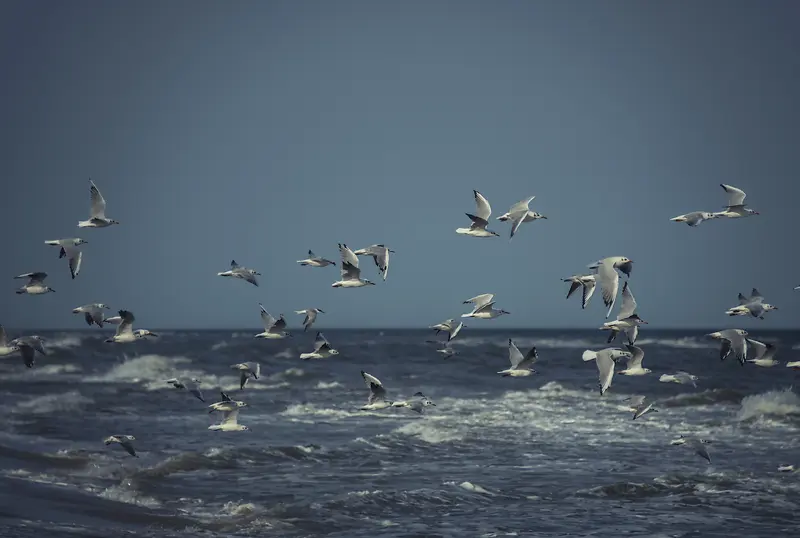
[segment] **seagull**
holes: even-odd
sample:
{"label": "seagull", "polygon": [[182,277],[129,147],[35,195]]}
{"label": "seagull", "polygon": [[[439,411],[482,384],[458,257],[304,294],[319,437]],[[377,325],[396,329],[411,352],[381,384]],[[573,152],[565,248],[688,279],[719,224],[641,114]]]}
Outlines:
{"label": "seagull", "polygon": [[256,338],[281,339],[291,336],[288,331],[284,330],[286,327],[286,322],[282,313],[279,319],[277,320],[267,312],[260,302],[259,305],[261,312],[261,317],[265,330],[260,333],[255,335]]}
{"label": "seagull", "polygon": [[781,465],[776,469],[780,472],[794,472],[795,470],[795,466],[790,464],[791,465]]}
{"label": "seagull", "polygon": [[488,220],[491,214],[491,208],[489,203],[483,195],[476,190],[473,191],[477,208],[476,215],[467,213],[466,215],[472,220],[472,225],[468,228],[457,228],[455,233],[477,237],[485,237],[500,236],[496,233],[487,229],[488,224]]}
{"label": "seagull", "polygon": [[629,277],[632,270],[632,265],[633,261],[626,257],[619,256],[605,258],[589,266],[590,269],[598,270],[595,279],[601,288],[604,304],[609,308],[606,317],[607,319],[610,315],[615,303],[619,284],[619,275],[615,269],[619,269]]}
{"label": "seagull", "polygon": [[425,407],[432,406],[437,406],[432,401],[421,392],[416,392],[413,396],[411,400],[396,402],[392,402],[392,407],[403,407],[408,408],[420,414],[424,412]]}
{"label": "seagull", "polygon": [[634,411],[633,420],[639,418],[649,412],[658,412],[658,409],[654,408],[654,402],[647,403],[643,401],[645,397],[642,397],[642,401],[635,406],[633,410]]}
{"label": "seagull", "polygon": [[523,222],[530,222],[539,219],[547,219],[547,217],[536,212],[529,210],[529,203],[536,197],[531,195],[531,197],[521,200],[510,208],[508,212],[496,219],[503,222],[511,220],[512,225],[510,235],[510,239],[512,239],[520,226]]}
{"label": "seagull", "polygon": [[231,268],[227,271],[217,273],[218,276],[238,278],[238,279],[242,279],[252,284],[257,287],[259,286],[255,276],[261,276],[261,274],[255,270],[240,266],[235,260],[231,260]]}
{"label": "seagull", "polygon": [[639,376],[651,373],[650,369],[641,367],[644,356],[644,351],[639,347],[629,344],[625,346],[631,354],[631,357],[627,359],[626,369],[619,371],[618,374],[622,375]]}
{"label": "seagull", "polygon": [[566,279],[561,279],[565,282],[571,282],[571,284],[566,297],[568,299],[580,286],[582,289],[582,309],[585,309],[596,288],[596,274],[591,274],[589,275],[574,275]]}
{"label": "seagull", "polygon": [[223,411],[223,418],[219,424],[214,424],[208,427],[209,430],[218,431],[248,431],[249,427],[239,424],[238,423],[239,406],[229,411]]}
{"label": "seagull", "polygon": [[440,323],[428,327],[435,330],[437,335],[441,332],[447,332],[448,336],[447,340],[448,342],[454,339],[460,331],[465,325],[461,322],[456,323],[456,320],[451,318]]}
{"label": "seagull", "polygon": [[199,388],[199,386],[202,382],[197,379],[192,379],[190,383],[185,383],[176,378],[172,378],[166,381],[166,383],[171,384],[174,388],[182,390],[187,390],[193,395],[201,401],[205,402],[202,393]]}
{"label": "seagull", "polygon": [[694,450],[696,454],[697,454],[706,460],[710,465],[711,461],[710,456],[705,446],[707,444],[711,444],[711,441],[692,437],[687,438],[680,434],[679,438],[672,440],[670,444],[676,446],[682,446],[680,445],[688,446]]}
{"label": "seagull", "polygon": [[374,285],[374,283],[366,279],[361,279],[358,258],[345,244],[338,243],[342,259],[341,274],[341,279],[333,283],[332,287],[336,288],[340,287],[349,288],[361,287],[369,285]]}
{"label": "seagull", "polygon": [[747,338],[748,347],[755,350],[756,356],[754,359],[748,359],[747,362],[750,362],[762,367],[771,367],[780,363],[773,358],[773,357],[777,351],[776,345],[769,343],[763,343],[759,341]]}
{"label": "seagull", "polygon": [[600,330],[611,330],[607,342],[611,343],[620,331],[624,331],[628,337],[629,344],[633,345],[637,339],[639,325],[648,323],[640,318],[635,312],[637,305],[634,297],[631,292],[627,280],[623,286],[622,297],[623,301],[616,320],[611,322],[604,323]]}
{"label": "seagull", "polygon": [[799,285],[795,287],[792,289],[795,291],[800,290],[800,285]]}
{"label": "seagull", "polygon": [[721,342],[720,359],[723,360],[732,352],[743,366],[746,359],[748,348],[747,338],[748,332],[742,329],[728,329],[708,334],[706,336],[722,341]]}
{"label": "seagull", "polygon": [[4,327],[0,324],[0,357],[10,355],[19,350],[19,346],[9,344],[7,339],[7,335]]}
{"label": "seagull", "polygon": [[139,457],[136,453],[132,443],[135,439],[135,437],[131,435],[112,435],[104,440],[105,445],[107,446],[113,443],[119,443],[130,455],[138,458]]}
{"label": "seagull", "polygon": [[510,312],[501,309],[497,310],[492,308],[495,302],[491,301],[473,309],[471,313],[461,315],[462,318],[466,318],[491,319],[499,317],[503,315],[510,314]]}
{"label": "seagull", "polygon": [[610,353],[607,353],[608,349],[606,349],[596,353],[595,361],[597,365],[599,376],[599,386],[601,397],[610,387],[613,379],[615,362]]}
{"label": "seagull", "polygon": [[102,328],[105,321],[103,310],[109,308],[108,306],[102,303],[93,303],[78,307],[72,310],[73,314],[83,313],[86,322],[90,327],[93,323]]}
{"label": "seagull", "polygon": [[768,311],[774,310],[778,310],[778,307],[764,302],[764,296],[754,287],[749,298],[739,292],[738,298],[740,304],[727,310],[725,313],[730,316],[745,315],[751,315],[760,319],[764,319],[763,314]]}
{"label": "seagull", "polygon": [[118,312],[122,320],[118,326],[114,336],[104,341],[107,343],[127,343],[134,342],[138,339],[148,336],[158,336],[157,334],[145,329],[141,329],[134,331],[132,327],[135,320],[135,318],[132,312],[125,310],[121,310]]}
{"label": "seagull", "polygon": [[534,345],[524,357],[518,348],[514,343],[512,339],[509,339],[508,343],[509,359],[512,367],[497,373],[503,376],[522,377],[529,376],[537,372],[532,367],[534,363],[538,360],[538,354]]}
{"label": "seagull", "polygon": [[699,377],[688,373],[684,371],[679,371],[674,374],[662,374],[659,379],[660,382],[672,382],[680,384],[687,384],[691,383],[695,389],[697,386],[696,382]]}
{"label": "seagull", "polygon": [[721,215],[716,213],[701,211],[696,211],[671,218],[670,221],[684,223],[691,227],[695,227],[697,226],[706,220],[710,220],[716,218]]}
{"label": "seagull", "polygon": [[367,404],[361,407],[360,410],[378,410],[387,408],[392,406],[393,402],[386,400],[386,392],[380,380],[362,370],[361,374],[366,384],[370,390],[370,395]]}
{"label": "seagull", "polygon": [[746,195],[744,191],[730,185],[720,184],[723,189],[729,196],[728,204],[724,211],[714,213],[716,217],[737,218],[753,215],[758,215],[758,212],[745,207],[746,205],[744,202]]}
{"label": "seagull", "polygon": [[303,322],[304,328],[304,332],[312,326],[315,321],[317,317],[318,313],[326,313],[321,309],[315,308],[306,309],[295,311],[296,314],[303,314],[306,316]]}
{"label": "seagull", "polygon": [[582,355],[582,360],[586,362],[596,359],[599,354],[606,354],[615,362],[622,358],[630,358],[632,355],[631,351],[625,350],[618,348],[606,348],[598,351],[585,350]]}
{"label": "seagull", "polygon": [[120,223],[116,220],[105,217],[106,204],[105,200],[96,186],[90,178],[90,197],[91,201],[90,216],[88,220],[78,222],[78,227],[85,228],[101,228]]}
{"label": "seagull", "polygon": [[372,256],[374,261],[380,272],[384,281],[386,280],[388,274],[389,262],[389,253],[394,253],[394,251],[381,244],[377,244],[366,248],[353,251],[356,256],[368,255]]}
{"label": "seagull", "polygon": [[81,238],[68,238],[70,239],[49,240],[45,241],[45,244],[60,247],[59,259],[63,257],[68,257],[70,271],[72,279],[75,279],[79,272],[81,267],[82,255],[82,251],[77,248],[81,245],[89,243]]}
{"label": "seagull", "polygon": [[215,411],[231,411],[235,409],[248,406],[245,402],[241,401],[232,400],[226,393],[221,391],[221,401],[212,404],[208,406],[210,410],[209,414]]}
{"label": "seagull", "polygon": [[321,332],[317,332],[315,343],[314,351],[310,353],[301,353],[300,358],[304,360],[313,359],[323,359],[334,355],[338,355],[340,353],[335,349],[331,348],[330,344]]}
{"label": "seagull", "polygon": [[29,282],[24,286],[16,290],[16,294],[22,294],[37,295],[56,291],[49,286],[45,286],[43,282],[47,276],[47,272],[32,272],[19,275],[13,278],[17,279],[28,278]]}
{"label": "seagull", "polygon": [[301,266],[324,267],[331,265],[336,265],[336,262],[320,257],[316,256],[313,251],[309,250],[307,259],[297,261]]}
{"label": "seagull", "polygon": [[427,343],[435,344],[441,346],[435,351],[442,355],[446,359],[457,354],[457,353],[452,347],[449,341],[426,340],[426,344]]}
{"label": "seagull", "polygon": [[253,366],[251,363],[241,363],[230,366],[231,368],[240,371],[240,390],[244,389],[250,377],[257,380],[260,375],[260,364],[256,362]]}
{"label": "seagull", "polygon": [[17,338],[11,341],[9,345],[17,348],[23,358],[26,367],[31,368],[34,366],[35,360],[35,353],[38,351],[41,355],[46,356],[47,354],[43,346],[44,339],[39,336],[34,335],[32,336],[25,336]]}

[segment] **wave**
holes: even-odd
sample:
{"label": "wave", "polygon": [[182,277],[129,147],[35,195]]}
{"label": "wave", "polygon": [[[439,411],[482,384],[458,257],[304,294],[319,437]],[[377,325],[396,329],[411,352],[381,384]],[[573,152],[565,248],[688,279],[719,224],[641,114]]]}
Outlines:
{"label": "wave", "polygon": [[661,403],[666,407],[684,407],[710,405],[719,403],[736,404],[742,402],[744,395],[736,390],[730,389],[711,389],[696,393],[687,393],[681,394],[665,399]]}
{"label": "wave", "polygon": [[774,390],[759,394],[747,396],[741,401],[741,408],[737,414],[736,419],[739,421],[747,421],[767,416],[782,417],[787,416],[800,415],[800,395],[794,392],[792,388],[781,390]]}
{"label": "wave", "polygon": [[14,409],[15,412],[31,414],[49,414],[57,412],[66,412],[78,410],[93,403],[93,400],[82,395],[77,391],[69,391],[69,392],[58,394],[48,394],[17,403]]}

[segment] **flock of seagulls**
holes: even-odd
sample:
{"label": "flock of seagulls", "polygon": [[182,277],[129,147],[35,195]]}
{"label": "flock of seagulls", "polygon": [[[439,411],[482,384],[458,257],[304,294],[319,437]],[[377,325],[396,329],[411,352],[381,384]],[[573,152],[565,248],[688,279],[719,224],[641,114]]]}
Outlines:
{"label": "flock of seagulls", "polygon": [[[617,373],[628,376],[647,376],[652,370],[643,367],[644,350],[636,345],[640,327],[648,323],[637,314],[637,304],[629,282],[634,262],[625,256],[611,256],[588,265],[589,274],[577,274],[562,280],[570,284],[567,299],[581,289],[581,308],[586,309],[598,286],[608,319],[617,303],[618,294],[623,297],[615,320],[604,322],[599,329],[608,332],[607,344],[614,342],[622,332],[625,336],[624,346],[583,351],[582,360],[596,363],[600,396],[611,388],[617,364],[624,358],[626,366]],[[382,243],[352,251],[345,243],[339,243],[340,278],[330,285],[335,288],[356,288],[377,285],[363,276],[358,257],[371,256],[382,279],[387,280],[391,249]],[[776,366],[774,344],[753,340],[744,329],[726,329],[706,335],[721,342],[720,360],[733,355],[742,365],[749,363],[762,367]],[[77,307],[71,312],[82,315],[89,326],[117,325],[116,333],[104,342],[123,345],[159,335],[147,329],[134,329],[135,315],[124,308],[114,317],[104,316],[109,307],[101,302]],[[360,410],[373,411],[395,407],[407,408],[419,413],[436,404],[421,392],[416,392],[411,399],[400,401],[389,400],[384,384],[373,374],[360,371],[369,392],[367,402]],[[739,218],[760,214],[744,205],[745,193],[734,186],[721,184],[728,197],[728,205],[720,212],[696,211],[669,219],[695,227],[708,219]],[[34,366],[36,354],[46,355],[41,336],[30,335],[8,340],[4,329],[0,325],[0,357],[19,353],[29,369]],[[213,431],[249,431],[248,427],[238,423],[239,411],[248,405],[220,391],[220,401],[208,405],[209,413],[220,412],[223,419],[207,428]],[[475,214],[466,213],[472,224],[467,228],[456,228],[456,234],[482,238],[500,236],[488,228],[492,210],[486,197],[476,190],[473,194],[476,206]],[[496,372],[505,377],[526,377],[539,373],[532,368],[540,358],[534,345],[524,355],[512,340],[508,339],[509,368]],[[446,359],[457,355],[451,343],[467,325],[454,317],[430,326],[438,338],[425,341],[437,345],[436,351]],[[496,220],[511,223],[509,240],[513,239],[522,224],[548,218],[530,208],[534,195],[516,203]],[[739,293],[739,304],[726,311],[729,316],[750,316],[763,320],[764,314],[778,308],[766,302],[758,289],[753,288],[749,297]],[[90,180],[90,217],[78,223],[78,228],[106,228],[120,223],[106,216],[106,202],[95,184]],[[459,318],[490,320],[511,313],[495,306],[494,294],[484,293],[463,301],[473,309]],[[80,247],[88,242],[80,238],[45,240],[46,245],[59,247],[59,258],[67,258],[72,280],[78,276],[83,256]],[[259,303],[261,320],[265,329],[254,338],[283,339],[292,337],[283,314],[275,318]],[[17,294],[40,295],[55,291],[44,283],[48,273],[36,270],[13,278],[28,279],[27,284],[16,290]],[[301,360],[326,359],[340,354],[321,333],[317,331],[311,351],[299,355]],[[229,269],[216,275],[242,280],[258,288],[259,271],[240,265],[232,259]],[[172,378],[164,383],[205,403],[200,380]],[[644,395],[628,398],[633,421],[658,410]],[[230,366],[240,374],[240,390],[244,390],[249,380],[260,378],[260,364],[241,363]],[[672,441],[673,445],[688,445],[710,463],[711,459],[705,446],[711,441],[681,437]],[[320,268],[337,265],[336,261],[321,257],[308,249],[308,257],[296,262],[302,266]],[[133,444],[135,436],[116,434],[105,438],[105,445],[119,444],[130,454],[137,457]],[[698,377],[687,372],[660,375],[660,382],[697,385]],[[303,316],[303,333],[311,328],[324,309],[306,308],[294,312]],[[625,281],[619,294],[621,275],[625,275]],[[786,365],[800,369],[800,361]]]}

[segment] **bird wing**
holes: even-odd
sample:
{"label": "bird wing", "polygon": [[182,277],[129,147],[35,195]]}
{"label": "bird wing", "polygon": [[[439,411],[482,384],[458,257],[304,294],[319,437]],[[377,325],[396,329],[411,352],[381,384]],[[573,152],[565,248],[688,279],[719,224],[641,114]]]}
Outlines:
{"label": "bird wing", "polygon": [[617,318],[619,320],[625,319],[634,314],[637,308],[637,304],[627,281],[626,281],[623,287],[622,294],[622,303]]}
{"label": "bird wing", "polygon": [[82,258],[82,251],[78,249],[67,249],[69,257],[69,266],[72,279],[74,279],[79,274],[81,266]]}
{"label": "bird wing", "polygon": [[523,362],[525,358],[520,351],[516,345],[514,344],[512,339],[509,339],[508,343],[509,359],[511,364],[511,368],[515,369]]}
{"label": "bird wing", "polygon": [[597,364],[599,376],[599,383],[601,395],[605,393],[611,384],[614,373],[614,366],[615,364],[609,353],[604,352],[605,350],[597,353],[595,361]]}
{"label": "bird wing", "polygon": [[582,308],[585,309],[596,288],[596,282],[594,279],[586,281],[583,282],[582,303]]}
{"label": "bird wing", "polygon": [[315,339],[314,346],[314,350],[315,352],[319,352],[324,345],[328,344],[329,346],[329,343],[322,333],[318,332]]}
{"label": "bird wing", "polygon": [[728,195],[728,207],[731,207],[744,205],[744,201],[746,196],[745,192],[733,186],[724,184],[719,184],[725,191]]}
{"label": "bird wing", "polygon": [[762,358],[766,353],[768,349],[768,345],[759,341],[751,339],[747,339],[747,343],[755,350],[755,357],[753,357],[753,360],[757,360]]}
{"label": "bird wing", "polygon": [[236,425],[238,420],[239,408],[237,408],[227,411],[223,413],[223,417],[220,424],[227,424]]}
{"label": "bird wing", "polygon": [[637,369],[642,367],[642,363],[644,355],[643,351],[640,347],[633,345],[627,344],[626,347],[631,354],[631,356],[627,359],[626,368],[629,369]]}
{"label": "bird wing", "polygon": [[476,216],[481,219],[488,224],[488,220],[491,214],[491,207],[487,199],[480,193],[476,190],[474,190],[474,196],[476,204]]}
{"label": "bird wing", "polygon": [[353,265],[348,261],[343,259],[341,267],[341,272],[342,280],[360,280],[360,270],[357,265]]}
{"label": "bird wing", "polygon": [[91,218],[105,218],[106,202],[96,185],[90,179],[90,199],[91,205],[90,214]]}
{"label": "bird wing", "polygon": [[346,244],[340,243],[338,245],[340,252],[341,257],[343,264],[347,263],[357,268],[359,267],[358,257],[354,254],[352,250],[348,248]]}
{"label": "bird wing", "polygon": [[259,303],[260,310],[260,314],[265,330],[269,330],[274,326],[276,322],[275,318],[268,313],[261,303]]}
{"label": "bird wing", "polygon": [[362,370],[361,373],[364,380],[370,391],[370,395],[368,401],[369,404],[375,403],[376,401],[385,400],[386,392],[381,383],[377,378],[367,373]]}
{"label": "bird wing", "polygon": [[523,213],[523,216],[529,209],[529,203],[536,197],[531,195],[531,197],[524,199],[520,201],[515,204],[509,209],[508,214]]}
{"label": "bird wing", "polygon": [[132,312],[125,310],[120,310],[118,313],[122,320],[117,327],[116,334],[118,336],[124,334],[132,334],[133,332],[132,326],[135,318]]}
{"label": "bird wing", "polygon": [[611,262],[607,259],[601,261],[597,268],[596,280],[600,284],[604,304],[609,308],[606,317],[607,319],[615,303],[618,291],[619,279],[619,275],[615,270]]}

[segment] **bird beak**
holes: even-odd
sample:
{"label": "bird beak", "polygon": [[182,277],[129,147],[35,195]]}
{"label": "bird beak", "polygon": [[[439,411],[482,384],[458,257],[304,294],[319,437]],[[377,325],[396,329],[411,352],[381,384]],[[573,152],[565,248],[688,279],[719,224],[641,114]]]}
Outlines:
{"label": "bird beak", "polygon": [[320,314],[321,313],[325,313],[325,311],[321,309],[319,309]]}
{"label": "bird beak", "polygon": [[543,215],[541,215],[541,218],[546,219],[548,219],[548,217]]}

